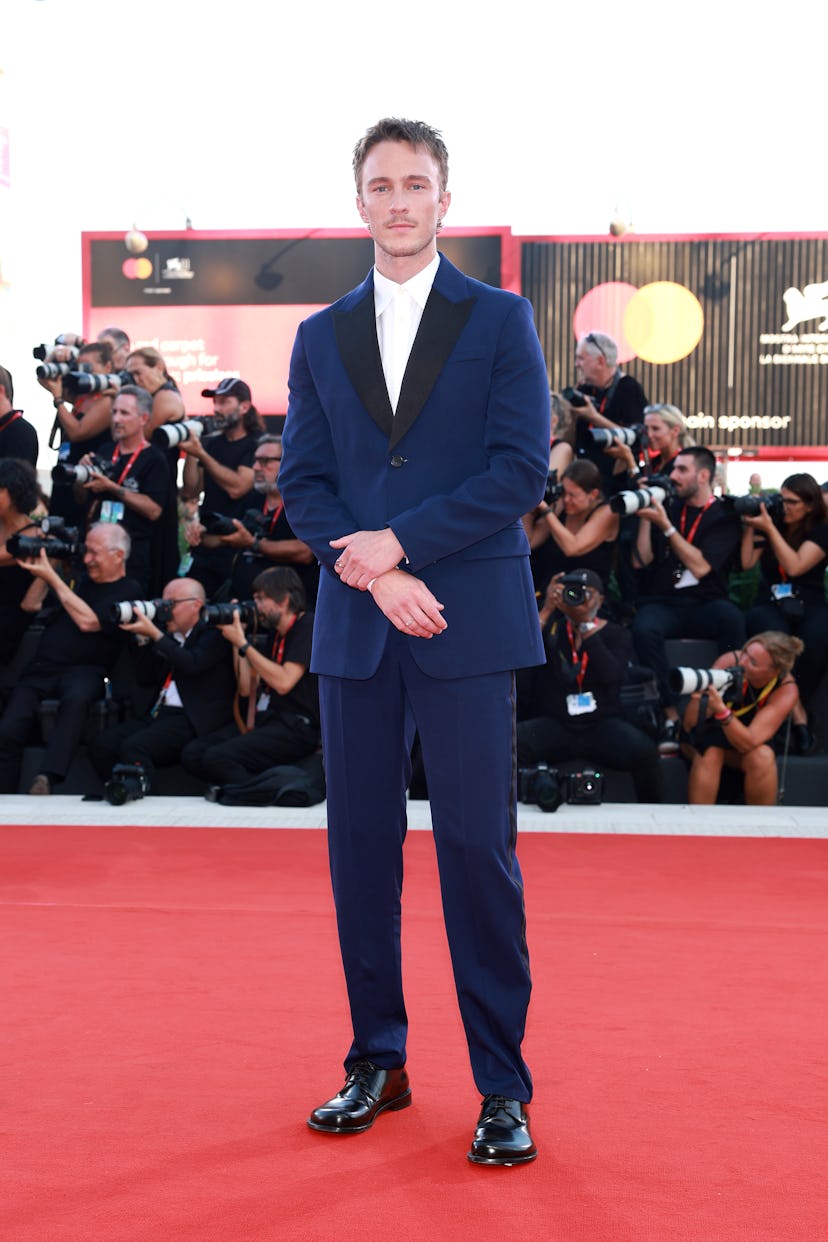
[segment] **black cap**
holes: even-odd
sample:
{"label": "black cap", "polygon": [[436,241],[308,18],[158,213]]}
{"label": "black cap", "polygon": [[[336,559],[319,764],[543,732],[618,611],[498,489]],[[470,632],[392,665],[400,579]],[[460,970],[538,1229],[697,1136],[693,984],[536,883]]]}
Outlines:
{"label": "black cap", "polygon": [[242,379],[231,377],[223,378],[216,388],[202,390],[201,396],[208,398],[235,396],[241,401],[252,401],[252,396],[250,388]]}
{"label": "black cap", "polygon": [[586,568],[570,571],[564,574],[561,580],[562,584],[571,586],[578,585],[593,588],[603,595],[604,593],[604,585],[600,576],[595,572]]}

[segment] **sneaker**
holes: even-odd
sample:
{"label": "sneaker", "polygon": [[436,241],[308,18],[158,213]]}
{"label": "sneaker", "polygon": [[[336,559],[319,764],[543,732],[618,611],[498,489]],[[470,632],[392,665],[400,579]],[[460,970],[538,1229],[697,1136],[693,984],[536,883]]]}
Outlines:
{"label": "sneaker", "polygon": [[660,755],[667,755],[676,754],[679,749],[679,724],[677,720],[668,719],[664,723],[658,743],[658,750]]}
{"label": "sneaker", "polygon": [[28,795],[45,796],[51,795],[52,791],[51,782],[49,776],[41,773],[35,777],[28,791]]}

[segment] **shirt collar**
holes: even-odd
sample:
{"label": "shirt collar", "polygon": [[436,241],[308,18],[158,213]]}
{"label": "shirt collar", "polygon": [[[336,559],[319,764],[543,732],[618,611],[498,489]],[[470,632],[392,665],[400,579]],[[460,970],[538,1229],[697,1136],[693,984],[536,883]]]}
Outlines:
{"label": "shirt collar", "polygon": [[381,315],[393,298],[398,288],[405,289],[422,311],[425,306],[439,266],[440,258],[438,253],[428,265],[409,280],[401,285],[387,278],[374,268],[375,311],[377,318]]}

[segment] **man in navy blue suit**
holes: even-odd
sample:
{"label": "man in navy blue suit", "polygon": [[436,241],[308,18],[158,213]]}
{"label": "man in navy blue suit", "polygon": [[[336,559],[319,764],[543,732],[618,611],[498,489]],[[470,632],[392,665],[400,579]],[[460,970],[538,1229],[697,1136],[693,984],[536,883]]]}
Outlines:
{"label": "man in navy blue suit", "polygon": [[449,204],[446,148],[439,133],[423,123],[390,118],[379,122],[358,142],[354,155],[358,210],[375,241],[375,266],[361,286],[300,325],[293,351],[280,483],[291,526],[322,564],[311,669],[318,674],[327,783],[330,864],[353,1030],[343,1089],[307,1119],[313,1130],[342,1134],[366,1131],[382,1111],[406,1108],[412,1100],[405,1061],[407,1022],[400,972],[402,859],[411,745],[416,728],[424,754],[448,940],[475,1084],[484,1098],[468,1158],[480,1164],[520,1164],[536,1158],[526,1110],[533,1084],[521,1052],[530,990],[522,879],[515,852],[514,669],[544,662],[522,516],[539,502],[546,482],[549,440],[548,377],[528,301],[468,278],[437,253],[436,238]]}

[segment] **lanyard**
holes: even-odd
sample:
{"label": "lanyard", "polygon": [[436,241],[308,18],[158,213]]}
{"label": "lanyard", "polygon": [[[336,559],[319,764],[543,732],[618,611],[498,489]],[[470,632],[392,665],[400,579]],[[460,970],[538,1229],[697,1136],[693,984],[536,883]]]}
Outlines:
{"label": "lanyard", "polygon": [[688,533],[685,535],[685,529],[687,514],[687,504],[684,505],[680,516],[679,526],[680,534],[688,543],[693,544],[694,538],[702,518],[707,509],[715,502],[716,496],[710,496],[707,501],[698,514]]}
{"label": "lanyard", "polygon": [[4,420],[0,420],[0,431],[4,431],[16,421],[21,418],[23,414],[23,410],[11,410]]}
{"label": "lanyard", "polygon": [[[147,441],[143,441],[131,455],[117,481],[117,485],[121,486],[124,480],[129,473],[136,459],[149,446]],[[123,455],[120,449],[120,445],[116,445],[112,458],[113,463],[118,462]]]}
{"label": "lanyard", "polygon": [[276,663],[281,665],[284,660],[285,643],[288,635],[301,614],[295,614],[291,620],[284,635],[275,634],[272,651],[272,657]]}
{"label": "lanyard", "polygon": [[758,711],[764,704],[767,699],[776,686],[779,680],[778,674],[772,680],[763,687],[758,696],[754,701],[739,708],[734,708],[733,713],[736,717],[740,717],[754,709]]}
{"label": "lanyard", "polygon": [[272,534],[275,526],[284,510],[284,503],[281,499],[271,518],[267,533]]}
{"label": "lanyard", "polygon": [[575,648],[574,635],[571,623],[567,618],[566,627],[572,655],[572,661],[575,671],[579,694],[582,693],[583,683],[589,659],[588,651],[583,647],[579,658]]}

